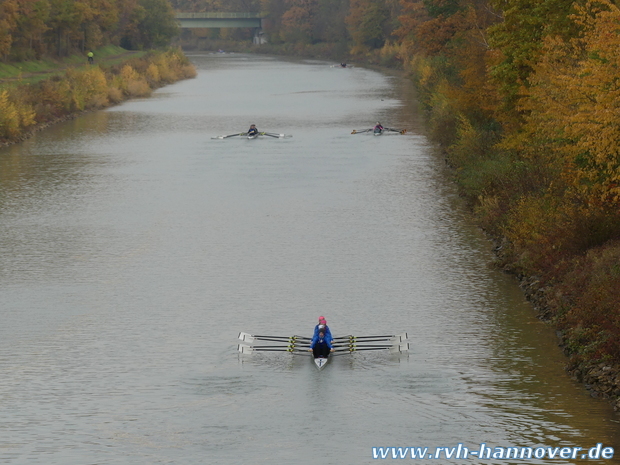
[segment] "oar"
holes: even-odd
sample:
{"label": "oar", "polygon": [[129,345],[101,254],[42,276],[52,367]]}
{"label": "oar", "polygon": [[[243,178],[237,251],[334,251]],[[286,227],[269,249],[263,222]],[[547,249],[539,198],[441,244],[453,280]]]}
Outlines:
{"label": "oar", "polygon": [[244,136],[248,134],[246,133],[235,133],[237,134],[226,135],[214,137],[210,138],[213,139],[225,139],[231,137],[240,136]]}
{"label": "oar", "polygon": [[266,133],[260,133],[266,136],[277,138],[291,138],[294,136],[290,135],[273,133],[269,133],[265,132]]}
{"label": "oar", "polygon": [[349,347],[341,347],[337,348],[338,351],[342,351],[351,350],[355,351],[358,350],[380,350],[389,349],[408,350],[409,346],[409,343],[400,343],[402,344],[383,345],[379,345],[361,346],[353,345]]}
{"label": "oar", "polygon": [[239,339],[244,342],[247,342],[251,343],[255,341],[260,341],[283,342],[295,342],[300,338],[296,336],[286,337],[275,336],[273,337],[257,337],[247,333],[239,333]]}
{"label": "oar", "polygon": [[292,349],[296,348],[296,344],[291,344],[286,346],[272,345],[249,345],[247,346],[252,347],[258,349],[268,348],[271,349],[283,349],[285,350]]}
{"label": "oar", "polygon": [[403,342],[407,339],[400,336],[389,338],[367,339],[358,339],[356,338],[333,340],[333,343],[337,344],[350,343],[360,343],[379,342],[383,342],[398,343]]}
{"label": "oar", "polygon": [[405,134],[407,131],[406,129],[398,130],[400,129],[389,128],[385,128],[385,130],[396,132],[401,134]]}
{"label": "oar", "polygon": [[[277,342],[281,344],[286,344],[288,345],[258,345],[250,343],[246,344],[257,348],[292,348],[300,346],[305,347],[309,347],[309,342],[305,341],[297,341],[293,340],[287,344],[287,341],[270,341],[273,342]],[[264,340],[260,340],[261,342]]]}
{"label": "oar", "polygon": [[261,340],[281,340],[287,342],[290,340],[295,340],[297,339],[310,341],[312,338],[299,336],[296,335],[288,337],[279,336],[259,335],[253,335],[244,332],[240,332],[238,338],[245,342],[252,342],[256,339]]}
{"label": "oar", "polygon": [[307,349],[289,348],[284,347],[274,348],[264,348],[248,346],[249,345],[238,344],[238,351],[243,354],[250,354],[254,352],[278,352],[301,353],[307,353]]}
{"label": "oar", "polygon": [[353,340],[376,339],[386,339],[395,340],[399,338],[402,340],[406,340],[408,337],[406,332],[398,335],[389,335],[367,336],[355,336],[351,335],[336,337],[332,338],[335,340],[349,340],[353,339]]}
{"label": "oar", "polygon": [[343,349],[349,347],[376,347],[382,349],[387,349],[394,346],[396,344],[367,344],[369,345],[363,344],[365,345],[357,344],[336,344],[336,347],[340,349],[341,348]]}
{"label": "oar", "polygon": [[364,347],[356,348],[354,347],[349,349],[343,348],[345,349],[336,349],[335,354],[349,353],[361,351],[372,350],[388,350],[392,353],[401,353],[409,350],[409,343],[403,344],[398,344],[390,346],[380,347]]}
{"label": "oar", "polygon": [[352,134],[356,134],[365,133],[373,130],[372,127],[371,129],[361,130],[360,131],[354,130],[350,133]]}

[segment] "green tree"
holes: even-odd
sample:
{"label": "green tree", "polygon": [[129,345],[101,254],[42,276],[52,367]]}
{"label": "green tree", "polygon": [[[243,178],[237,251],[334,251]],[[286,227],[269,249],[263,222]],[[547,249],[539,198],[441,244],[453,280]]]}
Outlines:
{"label": "green tree", "polygon": [[367,49],[374,49],[381,48],[385,43],[391,32],[390,27],[390,10],[384,0],[351,0],[349,14],[345,20],[349,28],[349,32],[355,43],[355,51],[361,51]]}
{"label": "green tree", "polygon": [[11,51],[14,40],[14,35],[17,29],[19,13],[19,6],[17,0],[4,0],[0,5],[0,55],[4,56],[6,59]]}
{"label": "green tree", "polygon": [[179,34],[179,29],[175,19],[175,15],[170,3],[166,0],[139,0],[138,4],[129,12],[125,12],[124,18],[127,24],[121,36],[121,45],[126,48],[131,49],[145,49],[161,47],[168,45],[173,37]]}
{"label": "green tree", "polygon": [[578,32],[576,25],[569,17],[574,13],[574,0],[492,0],[491,4],[502,13],[503,20],[489,29],[489,43],[496,51],[496,59],[491,68],[491,76],[494,80],[502,97],[502,111],[506,113],[508,125],[519,125],[522,120],[517,108],[520,100],[523,96],[523,90],[528,84],[528,78],[540,57],[544,36],[559,36],[565,39],[575,36]]}

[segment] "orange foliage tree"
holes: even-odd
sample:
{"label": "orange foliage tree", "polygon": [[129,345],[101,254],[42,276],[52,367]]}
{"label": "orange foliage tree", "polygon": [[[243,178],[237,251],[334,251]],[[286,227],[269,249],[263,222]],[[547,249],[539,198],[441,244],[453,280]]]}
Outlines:
{"label": "orange foliage tree", "polygon": [[309,42],[313,41],[313,33],[315,26],[315,22],[318,6],[318,0],[286,0],[287,10],[282,17],[283,34],[286,40]]}
{"label": "orange foliage tree", "polygon": [[607,0],[596,0],[579,9],[573,19],[584,31],[581,37],[565,41],[558,37],[546,39],[542,61],[534,68],[535,73],[530,79],[529,99],[522,107],[529,113],[526,126],[520,140],[520,148],[524,153],[541,152],[547,154],[550,163],[556,165],[571,194],[590,207],[615,205],[616,209],[620,203],[620,75],[620,9]]}

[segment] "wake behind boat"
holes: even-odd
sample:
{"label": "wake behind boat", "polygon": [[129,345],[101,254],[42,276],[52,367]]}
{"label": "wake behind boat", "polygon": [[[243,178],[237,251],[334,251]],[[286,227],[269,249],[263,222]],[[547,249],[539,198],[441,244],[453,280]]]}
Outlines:
{"label": "wake behind boat", "polygon": [[[312,338],[297,335],[286,336],[253,335],[245,332],[240,332],[238,338],[244,343],[237,346],[240,354],[248,355],[257,352],[287,352],[293,355],[310,356],[318,370],[322,370],[334,356],[345,355],[350,355],[355,352],[364,351],[388,350],[391,354],[402,354],[409,350],[408,338],[407,333],[396,335],[364,336],[355,336],[351,335],[336,337],[332,339],[333,352],[325,356],[314,357],[310,348]],[[267,346],[267,342],[276,344]]]}

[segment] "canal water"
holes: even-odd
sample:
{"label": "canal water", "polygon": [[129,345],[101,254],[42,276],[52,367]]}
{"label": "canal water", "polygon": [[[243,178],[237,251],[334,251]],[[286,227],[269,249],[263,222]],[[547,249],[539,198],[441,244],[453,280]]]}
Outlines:
{"label": "canal water", "polygon": [[[620,417],[566,375],[554,332],[538,320],[513,279],[490,267],[492,246],[469,220],[441,159],[427,139],[409,85],[401,78],[362,68],[334,69],[330,63],[235,54],[195,54],[198,77],[161,89],[148,99],[133,101],[56,126],[0,152],[0,464],[242,464],[355,465],[373,463],[373,447],[427,447],[426,460],[404,460],[421,463],[579,463],[583,460],[543,457],[530,460],[459,458],[436,452],[440,448],[521,447],[545,451],[563,447],[620,447]],[[370,351],[336,357],[320,373],[308,357],[277,353],[237,354],[238,334],[310,335],[319,316],[325,316],[334,335],[410,334],[408,356]],[[262,131],[293,135],[289,138],[212,138],[246,131],[253,122]],[[377,120],[389,127],[409,129],[407,135],[350,134],[373,126]],[[620,463],[616,456],[596,463]]]}

